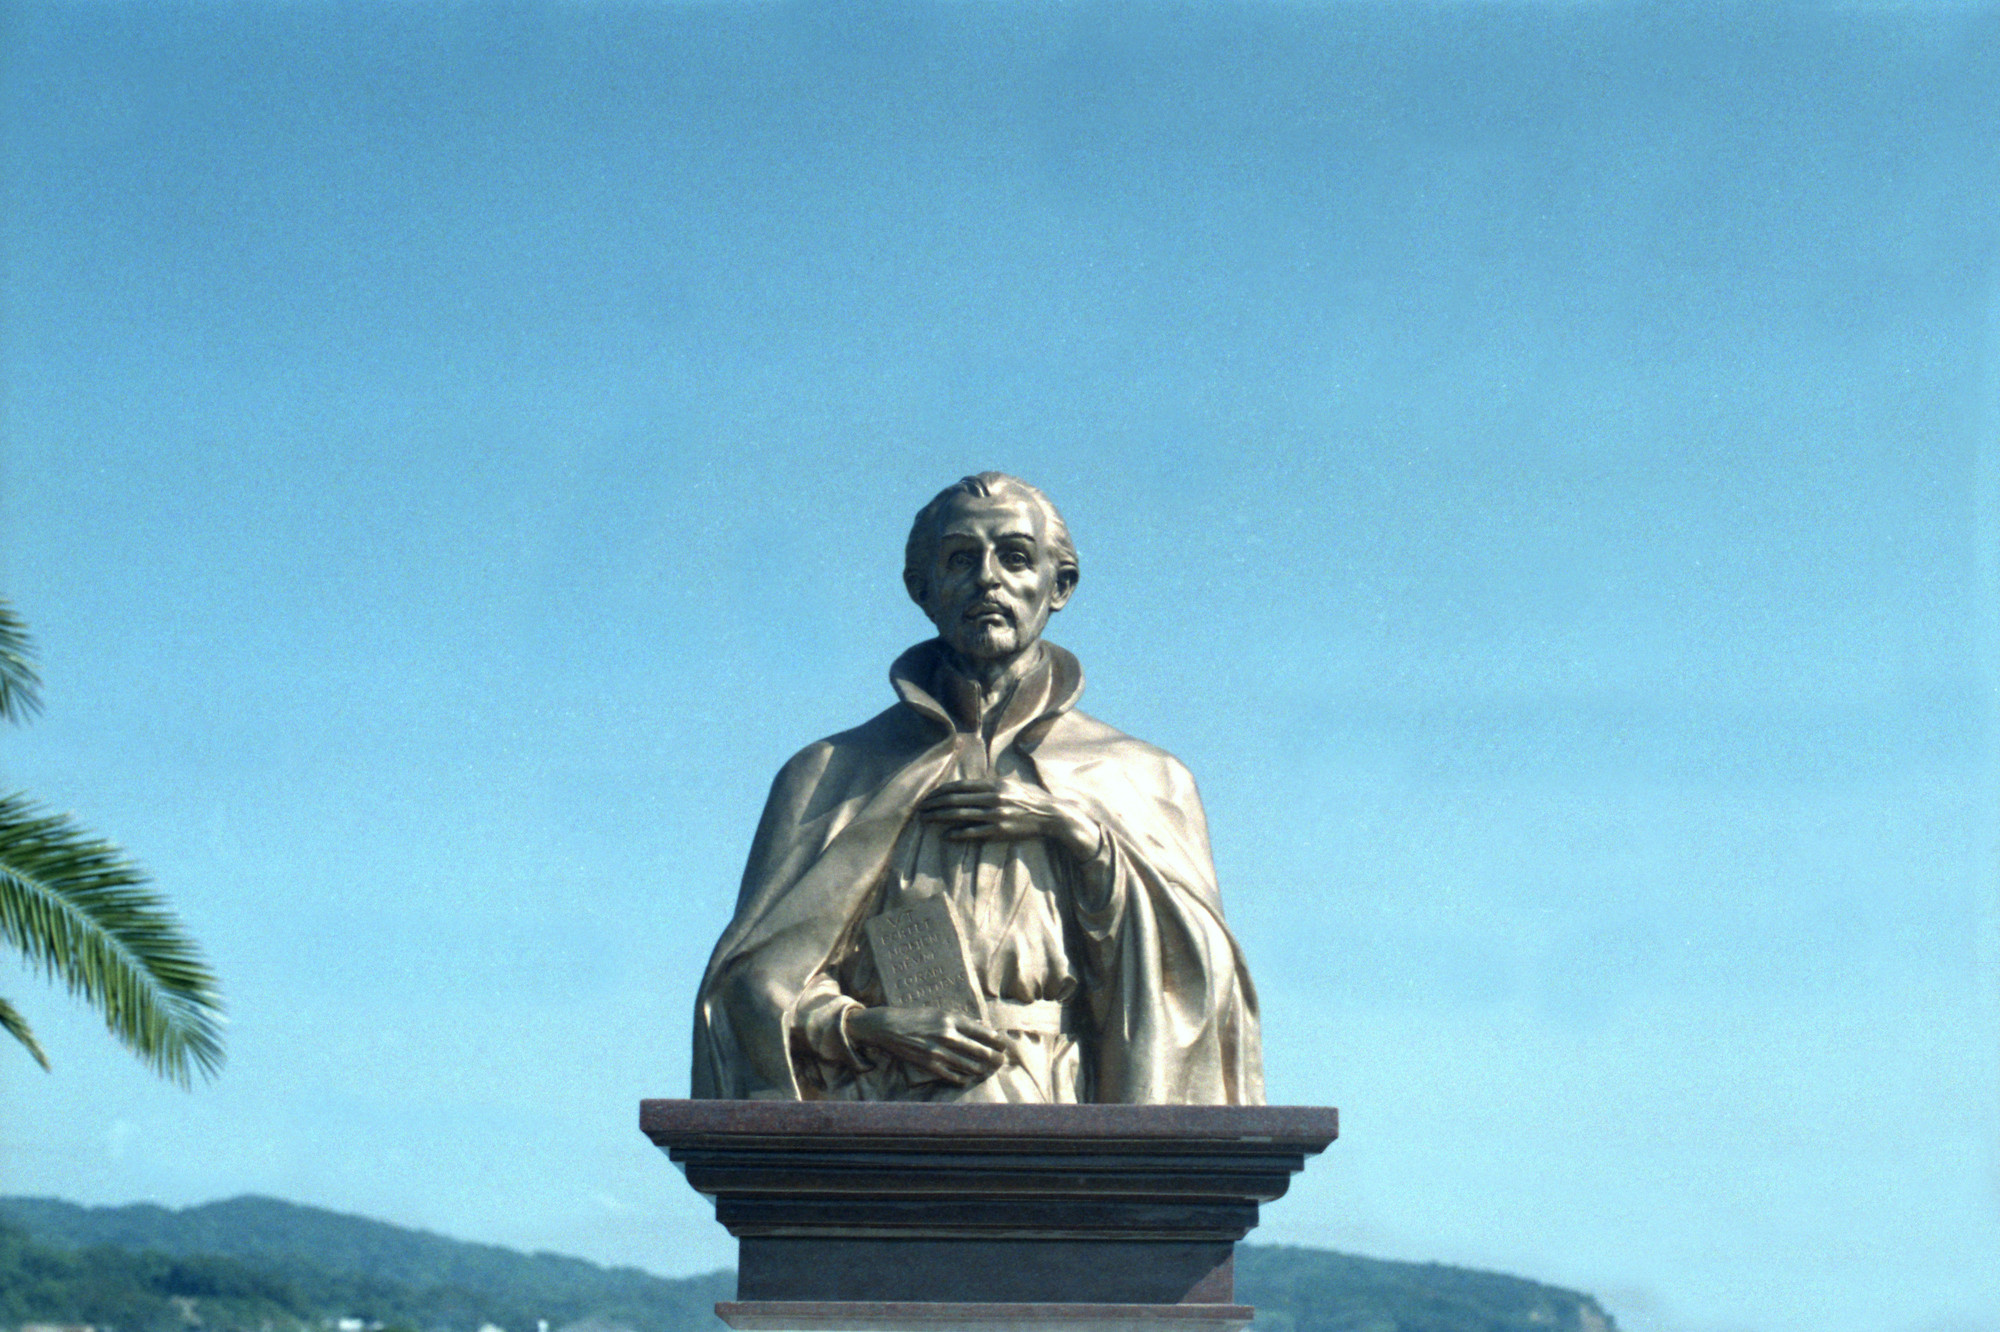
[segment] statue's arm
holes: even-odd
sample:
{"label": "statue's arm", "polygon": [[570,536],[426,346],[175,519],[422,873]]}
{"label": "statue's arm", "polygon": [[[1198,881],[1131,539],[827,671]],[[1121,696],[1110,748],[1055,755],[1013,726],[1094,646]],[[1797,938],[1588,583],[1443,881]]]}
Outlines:
{"label": "statue's arm", "polygon": [[1104,823],[1092,817],[1091,824],[1098,832],[1098,845],[1093,854],[1081,860],[1073,859],[1073,899],[1078,926],[1093,940],[1102,941],[1116,932],[1123,915],[1126,896],[1123,888],[1118,841]]}
{"label": "statue's arm", "polygon": [[1130,758],[1115,784],[1102,782],[1077,790],[1071,799],[1094,818],[1104,837],[1095,857],[1078,863],[1075,894],[1079,924],[1094,941],[1104,941],[1120,930],[1137,877],[1210,903],[1215,898],[1214,873],[1209,850],[1205,813],[1192,774],[1174,757],[1149,746]]}
{"label": "statue's arm", "polygon": [[844,993],[831,972],[821,971],[813,977],[801,994],[795,1012],[794,1042],[802,1051],[828,1064],[862,1070],[873,1066],[854,1043],[850,1022],[865,1007],[860,1001]]}

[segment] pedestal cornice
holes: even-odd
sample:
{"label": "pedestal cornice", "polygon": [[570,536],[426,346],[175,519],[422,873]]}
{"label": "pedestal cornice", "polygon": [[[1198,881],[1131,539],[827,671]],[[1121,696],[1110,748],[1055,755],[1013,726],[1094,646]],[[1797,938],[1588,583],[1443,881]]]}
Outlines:
{"label": "pedestal cornice", "polygon": [[[1174,1326],[1239,1327],[1248,1312],[1233,1304],[1233,1244],[1257,1223],[1259,1206],[1283,1195],[1293,1174],[1337,1137],[1337,1112],[1326,1107],[964,1104],[655,1100],[642,1103],[641,1128],[683,1169],[691,1186],[714,1198],[717,1217],[739,1240],[739,1300],[725,1307],[741,1327],[860,1327],[850,1319],[919,1332],[930,1316],[1014,1328],[1131,1317],[1150,1327],[1161,1319],[1141,1310],[1174,1307]],[[983,1309],[981,1319],[948,1311]]]}

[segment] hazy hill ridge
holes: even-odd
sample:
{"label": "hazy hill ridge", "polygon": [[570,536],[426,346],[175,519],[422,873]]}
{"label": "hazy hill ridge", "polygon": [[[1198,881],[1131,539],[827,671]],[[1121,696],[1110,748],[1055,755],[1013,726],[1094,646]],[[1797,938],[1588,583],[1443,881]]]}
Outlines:
{"label": "hazy hill ridge", "polygon": [[1236,1263],[1238,1299],[1259,1309],[1253,1332],[1613,1332],[1615,1321],[1594,1297],[1512,1276],[1435,1264],[1406,1263],[1303,1248],[1238,1245]]}
{"label": "hazy hill ridge", "polygon": [[521,1291],[555,1299],[636,1297],[656,1293],[656,1287],[681,1284],[631,1268],[603,1268],[581,1259],[547,1253],[525,1254],[499,1246],[467,1242],[351,1215],[254,1195],[174,1210],[150,1204],[90,1208],[51,1199],[0,1198],[0,1219],[11,1221],[40,1241],[69,1248],[103,1246],[176,1255],[217,1255],[279,1268],[299,1263],[326,1274],[373,1278],[415,1287],[452,1286],[474,1291]]}
{"label": "hazy hill ridge", "polygon": [[644,1332],[716,1332],[712,1304],[733,1295],[733,1275],[721,1272],[671,1281],[631,1268],[607,1269],[577,1258],[470,1243],[372,1220],[260,1197],[243,1197],[177,1210],[147,1204],[92,1208],[50,1199],[0,1199],[0,1221],[26,1236],[25,1244],[0,1247],[12,1269],[0,1268],[0,1328],[36,1321],[106,1324],[123,1332],[294,1332],[343,1317],[416,1332],[471,1332],[490,1322],[508,1332],[534,1332],[543,1319],[554,1329],[592,1323]]}
{"label": "hazy hill ridge", "polygon": [[[733,1274],[721,1272],[676,1280],[547,1253],[526,1254],[267,1198],[244,1197],[177,1210],[147,1204],[92,1208],[51,1199],[0,1198],[0,1223],[17,1233],[0,1235],[0,1330],[29,1321],[91,1323],[127,1332],[294,1332],[348,1316],[422,1332],[471,1332],[489,1322],[510,1332],[535,1332],[538,1319],[560,1328],[586,1324],[645,1332],[717,1332],[712,1303],[733,1297]],[[1611,1332],[1610,1316],[1588,1296],[1509,1276],[1433,1265],[1390,1262],[1306,1249],[1240,1246],[1237,1259],[1239,1299],[1259,1306],[1259,1332]]]}

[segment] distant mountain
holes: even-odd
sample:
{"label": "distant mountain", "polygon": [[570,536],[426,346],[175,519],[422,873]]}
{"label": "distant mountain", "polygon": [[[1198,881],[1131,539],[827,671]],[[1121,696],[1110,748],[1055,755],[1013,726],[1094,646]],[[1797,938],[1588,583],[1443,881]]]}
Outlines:
{"label": "distant mountain", "polygon": [[1593,1297],[1511,1276],[1433,1264],[1404,1263],[1301,1248],[1240,1245],[1236,1253],[1237,1298],[1259,1310],[1252,1332],[1616,1332],[1613,1318]]}
{"label": "distant mountain", "polygon": [[[603,1268],[580,1259],[457,1241],[376,1221],[259,1197],[243,1197],[177,1210],[145,1204],[95,1209],[50,1199],[0,1199],[0,1220],[24,1234],[15,1272],[0,1271],[0,1326],[26,1321],[108,1324],[124,1332],[237,1332],[280,1332],[346,1318],[419,1332],[470,1332],[489,1323],[511,1332],[534,1332],[543,1320],[553,1328],[593,1324],[642,1332],[715,1332],[714,1302],[733,1297],[734,1275],[724,1272],[673,1281],[630,1268]],[[49,1265],[65,1259],[78,1270],[42,1279],[43,1300],[26,1309],[18,1292],[31,1284],[19,1261]]]}
{"label": "distant mountain", "polygon": [[[667,1287],[677,1292],[688,1282],[666,1280],[633,1268],[603,1268],[581,1259],[546,1253],[524,1254],[498,1246],[465,1242],[346,1214],[253,1195],[175,1210],[148,1204],[94,1208],[48,1199],[0,1199],[0,1214],[42,1242],[69,1248],[102,1246],[175,1255],[218,1255],[271,1268],[378,1280],[418,1289],[448,1287],[540,1301],[565,1310],[578,1305],[613,1306],[661,1299]],[[691,1280],[712,1284],[723,1280],[723,1273]]]}
{"label": "distant mountain", "polygon": [[[734,1274],[723,1272],[676,1280],[546,1253],[529,1255],[267,1198],[244,1197],[175,1211],[147,1204],[92,1209],[51,1199],[0,1200],[0,1332],[27,1322],[87,1323],[121,1332],[322,1332],[342,1321],[410,1332],[474,1332],[489,1323],[508,1332],[536,1332],[538,1324],[600,1332],[718,1332],[712,1304],[734,1297]],[[1256,1332],[1614,1332],[1610,1316],[1589,1296],[1507,1276],[1439,1266],[1390,1262],[1315,1250],[1245,1245],[1237,1250],[1238,1299],[1259,1306]]]}

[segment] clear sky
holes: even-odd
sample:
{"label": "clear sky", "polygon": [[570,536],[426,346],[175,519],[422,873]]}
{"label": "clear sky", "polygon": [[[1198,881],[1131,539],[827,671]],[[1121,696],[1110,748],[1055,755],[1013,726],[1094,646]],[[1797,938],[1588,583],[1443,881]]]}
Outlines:
{"label": "clear sky", "polygon": [[888,704],[887,663],[928,629],[897,584],[908,518],[941,485],[984,467],[1019,472],[1062,504],[1082,551],[1082,589],[1050,630],[1090,672],[1086,709],[1183,757],[1204,786],[1225,900],[1262,990],[1272,1099],[1342,1106],[1346,1134],[1256,1232],[1261,1239],[1491,1267],[1598,1292],[1633,1332],[1993,1332],[2000,1327],[2000,787],[1993,758],[2000,401],[2000,10],[1987,6],[882,3],[6,5],[0,579],[42,644],[47,715],[0,740],[0,775],[124,842],[169,892],[225,980],[233,1023],[226,1075],[190,1095],[153,1083],[58,992],[0,966],[58,1067],[0,1049],[0,1189],[101,1203],[272,1194],[462,1236],[686,1273],[729,1261],[727,1236],[635,1126],[637,1099],[685,1092],[693,985],[727,913],[769,777],[795,749]]}

